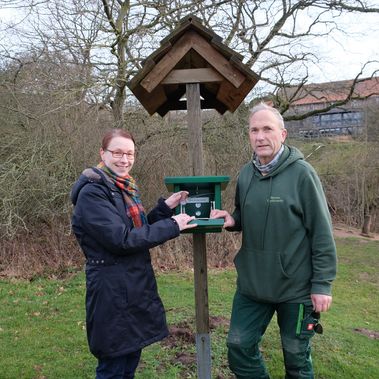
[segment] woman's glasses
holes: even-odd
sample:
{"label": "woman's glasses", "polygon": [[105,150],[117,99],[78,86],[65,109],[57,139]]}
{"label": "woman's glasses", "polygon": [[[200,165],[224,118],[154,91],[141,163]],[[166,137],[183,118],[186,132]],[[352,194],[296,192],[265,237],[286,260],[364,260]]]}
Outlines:
{"label": "woman's glasses", "polygon": [[129,152],[125,153],[121,151],[114,151],[107,149],[112,155],[113,158],[120,159],[125,155],[126,155],[127,159],[131,160],[135,158],[135,153],[133,152]]}

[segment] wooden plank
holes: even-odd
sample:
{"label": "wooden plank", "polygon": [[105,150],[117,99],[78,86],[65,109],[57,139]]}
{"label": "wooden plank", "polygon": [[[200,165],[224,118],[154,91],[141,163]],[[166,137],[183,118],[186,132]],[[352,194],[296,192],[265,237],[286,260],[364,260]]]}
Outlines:
{"label": "wooden plank", "polygon": [[176,84],[197,83],[201,83],[220,82],[224,79],[219,73],[212,68],[199,68],[195,69],[190,69],[172,70],[160,84]]}
{"label": "wooden plank", "polygon": [[[187,110],[187,102],[183,100],[176,100],[174,101],[169,101],[165,103],[156,110],[157,113],[163,117],[167,112],[175,110]],[[201,109],[213,109],[217,110],[220,114],[223,114],[228,110],[227,107],[216,99],[214,98],[210,98],[212,99],[201,100]]]}
{"label": "wooden plank", "polygon": [[148,93],[142,86],[138,86],[132,90],[133,93],[141,103],[150,115],[153,115],[159,107],[167,101],[167,97],[164,90],[163,86],[159,86],[154,89],[151,93]]}
{"label": "wooden plank", "polygon": [[216,90],[216,95],[213,91],[213,85],[202,85],[200,89],[201,96],[205,99],[206,104],[202,105],[202,109],[216,109],[220,114],[224,114],[228,109],[226,105],[219,101],[216,97],[217,92]]}
{"label": "wooden plank", "polygon": [[145,77],[140,84],[147,92],[151,93],[158,85],[168,74],[183,57],[191,48],[191,40],[189,34],[184,34],[167,53],[153,68]]}
{"label": "wooden plank", "polygon": [[171,33],[160,42],[164,43],[168,41],[171,43],[175,43],[176,40],[183,34],[189,30],[196,30],[196,32],[200,34],[208,40],[214,39],[218,41],[222,41],[222,37],[218,35],[212,30],[205,27],[202,23],[201,19],[191,14],[182,18],[179,22],[178,27]]}
{"label": "wooden plank", "polygon": [[[181,100],[181,98],[185,92],[186,86],[181,85],[177,85],[177,89],[173,90],[170,89],[175,85],[165,86],[166,97],[167,95],[167,101],[158,108],[156,112],[163,117],[168,112],[172,110],[187,110],[187,100]],[[216,99],[217,92],[219,86],[212,84],[215,89],[209,90],[211,85],[206,85],[202,84],[200,87],[200,95],[205,100],[201,100],[201,109],[213,109],[217,110],[220,114],[224,114],[228,109],[226,105]]]}
{"label": "wooden plank", "polygon": [[133,91],[138,85],[141,80],[150,72],[155,65],[154,61],[148,58],[147,58],[141,70],[129,81],[127,85],[129,89]]}
{"label": "wooden plank", "polygon": [[191,23],[192,22],[187,19],[181,19],[178,26],[174,29],[174,31],[160,41],[161,44],[164,44],[168,42],[172,44],[174,44],[177,39],[183,34],[185,33],[186,29],[190,28],[191,27]]}
{"label": "wooden plank", "polygon": [[[200,68],[211,67],[204,58],[193,49],[191,49],[189,53],[186,55],[189,57],[189,61],[190,65],[189,64],[188,68]],[[186,68],[188,67],[184,67],[182,68]]]}
{"label": "wooden plank", "polygon": [[220,86],[216,98],[227,107],[230,112],[234,112],[240,104],[257,82],[249,79],[246,79],[243,83],[239,88],[235,88],[232,84],[226,81],[223,81]]}
{"label": "wooden plank", "polygon": [[259,76],[240,60],[234,55],[232,55],[229,61],[237,68],[246,76],[251,80],[256,82],[259,80]]}
{"label": "wooden plank", "polygon": [[192,32],[188,32],[187,35],[191,37],[193,49],[196,51],[213,67],[226,79],[233,84],[234,87],[238,88],[245,80],[245,76],[237,69],[219,52],[209,43],[203,38],[196,33]]}
{"label": "wooden plank", "polygon": [[176,86],[171,85],[170,87],[165,86],[166,97],[167,95],[167,101],[163,104],[157,109],[157,113],[163,117],[168,111],[173,110],[187,110],[186,101],[180,101],[181,98],[186,91],[186,87],[183,85],[174,85]]}
{"label": "wooden plank", "polygon": [[235,57],[235,59],[242,61],[244,57],[243,55],[236,52],[221,42],[223,41],[221,40],[213,38],[211,42],[214,47],[221,52],[224,57],[229,60],[234,57]]}
{"label": "wooden plank", "polygon": [[163,45],[158,49],[153,52],[142,62],[144,66],[146,61],[151,60],[155,62],[158,62],[164,54],[165,55],[172,47],[172,45],[170,43],[166,43]]}

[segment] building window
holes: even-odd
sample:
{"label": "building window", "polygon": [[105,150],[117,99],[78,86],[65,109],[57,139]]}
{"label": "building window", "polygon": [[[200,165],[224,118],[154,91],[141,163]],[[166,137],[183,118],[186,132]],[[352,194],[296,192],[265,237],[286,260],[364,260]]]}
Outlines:
{"label": "building window", "polygon": [[339,126],[343,127],[346,126],[361,126],[363,118],[362,112],[358,111],[349,111],[347,112],[329,113],[313,116],[313,121],[312,119],[314,125],[320,128],[325,128]]}

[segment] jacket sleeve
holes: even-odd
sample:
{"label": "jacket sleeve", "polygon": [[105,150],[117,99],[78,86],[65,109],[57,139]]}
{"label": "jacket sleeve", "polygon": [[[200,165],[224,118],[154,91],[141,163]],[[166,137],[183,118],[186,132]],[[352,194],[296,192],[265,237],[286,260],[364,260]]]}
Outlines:
{"label": "jacket sleeve", "polygon": [[165,198],[159,198],[157,205],[151,210],[147,216],[149,224],[152,224],[159,220],[166,218],[168,218],[172,216],[174,212],[173,211],[165,202]]}
{"label": "jacket sleeve", "polygon": [[235,197],[235,208],[232,214],[231,215],[233,218],[235,222],[235,226],[226,228],[226,230],[231,231],[240,231],[242,230],[241,221],[241,213],[240,200],[239,185],[237,181],[237,183]]}
{"label": "jacket sleeve", "polygon": [[148,249],[156,246],[178,236],[180,232],[178,225],[170,218],[166,218],[150,224],[146,224],[139,228],[133,228],[132,223],[128,224],[125,223],[114,204],[110,201],[106,188],[100,185],[94,184],[87,185],[80,191],[76,205],[74,215],[75,223],[81,227],[82,231],[95,240],[111,253],[122,255],[136,252],[142,249]]}
{"label": "jacket sleeve", "polygon": [[313,274],[311,281],[312,285],[311,290],[311,294],[322,294],[331,295],[331,285],[336,276],[336,268],[337,264],[336,249],[333,233],[331,219],[322,185],[315,171],[311,168],[309,174],[303,176],[302,191],[302,205],[304,209],[304,223],[311,242],[311,247]]}

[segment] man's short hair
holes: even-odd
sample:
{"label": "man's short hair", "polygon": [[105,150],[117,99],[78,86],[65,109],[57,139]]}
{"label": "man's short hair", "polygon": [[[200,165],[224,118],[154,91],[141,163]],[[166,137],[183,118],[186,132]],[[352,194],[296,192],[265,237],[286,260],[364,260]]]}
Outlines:
{"label": "man's short hair", "polygon": [[278,120],[279,124],[279,126],[281,129],[285,129],[284,122],[283,118],[279,111],[275,108],[274,108],[263,102],[260,103],[256,105],[252,108],[250,110],[249,121],[253,115],[258,112],[262,110],[267,110],[271,112]]}

